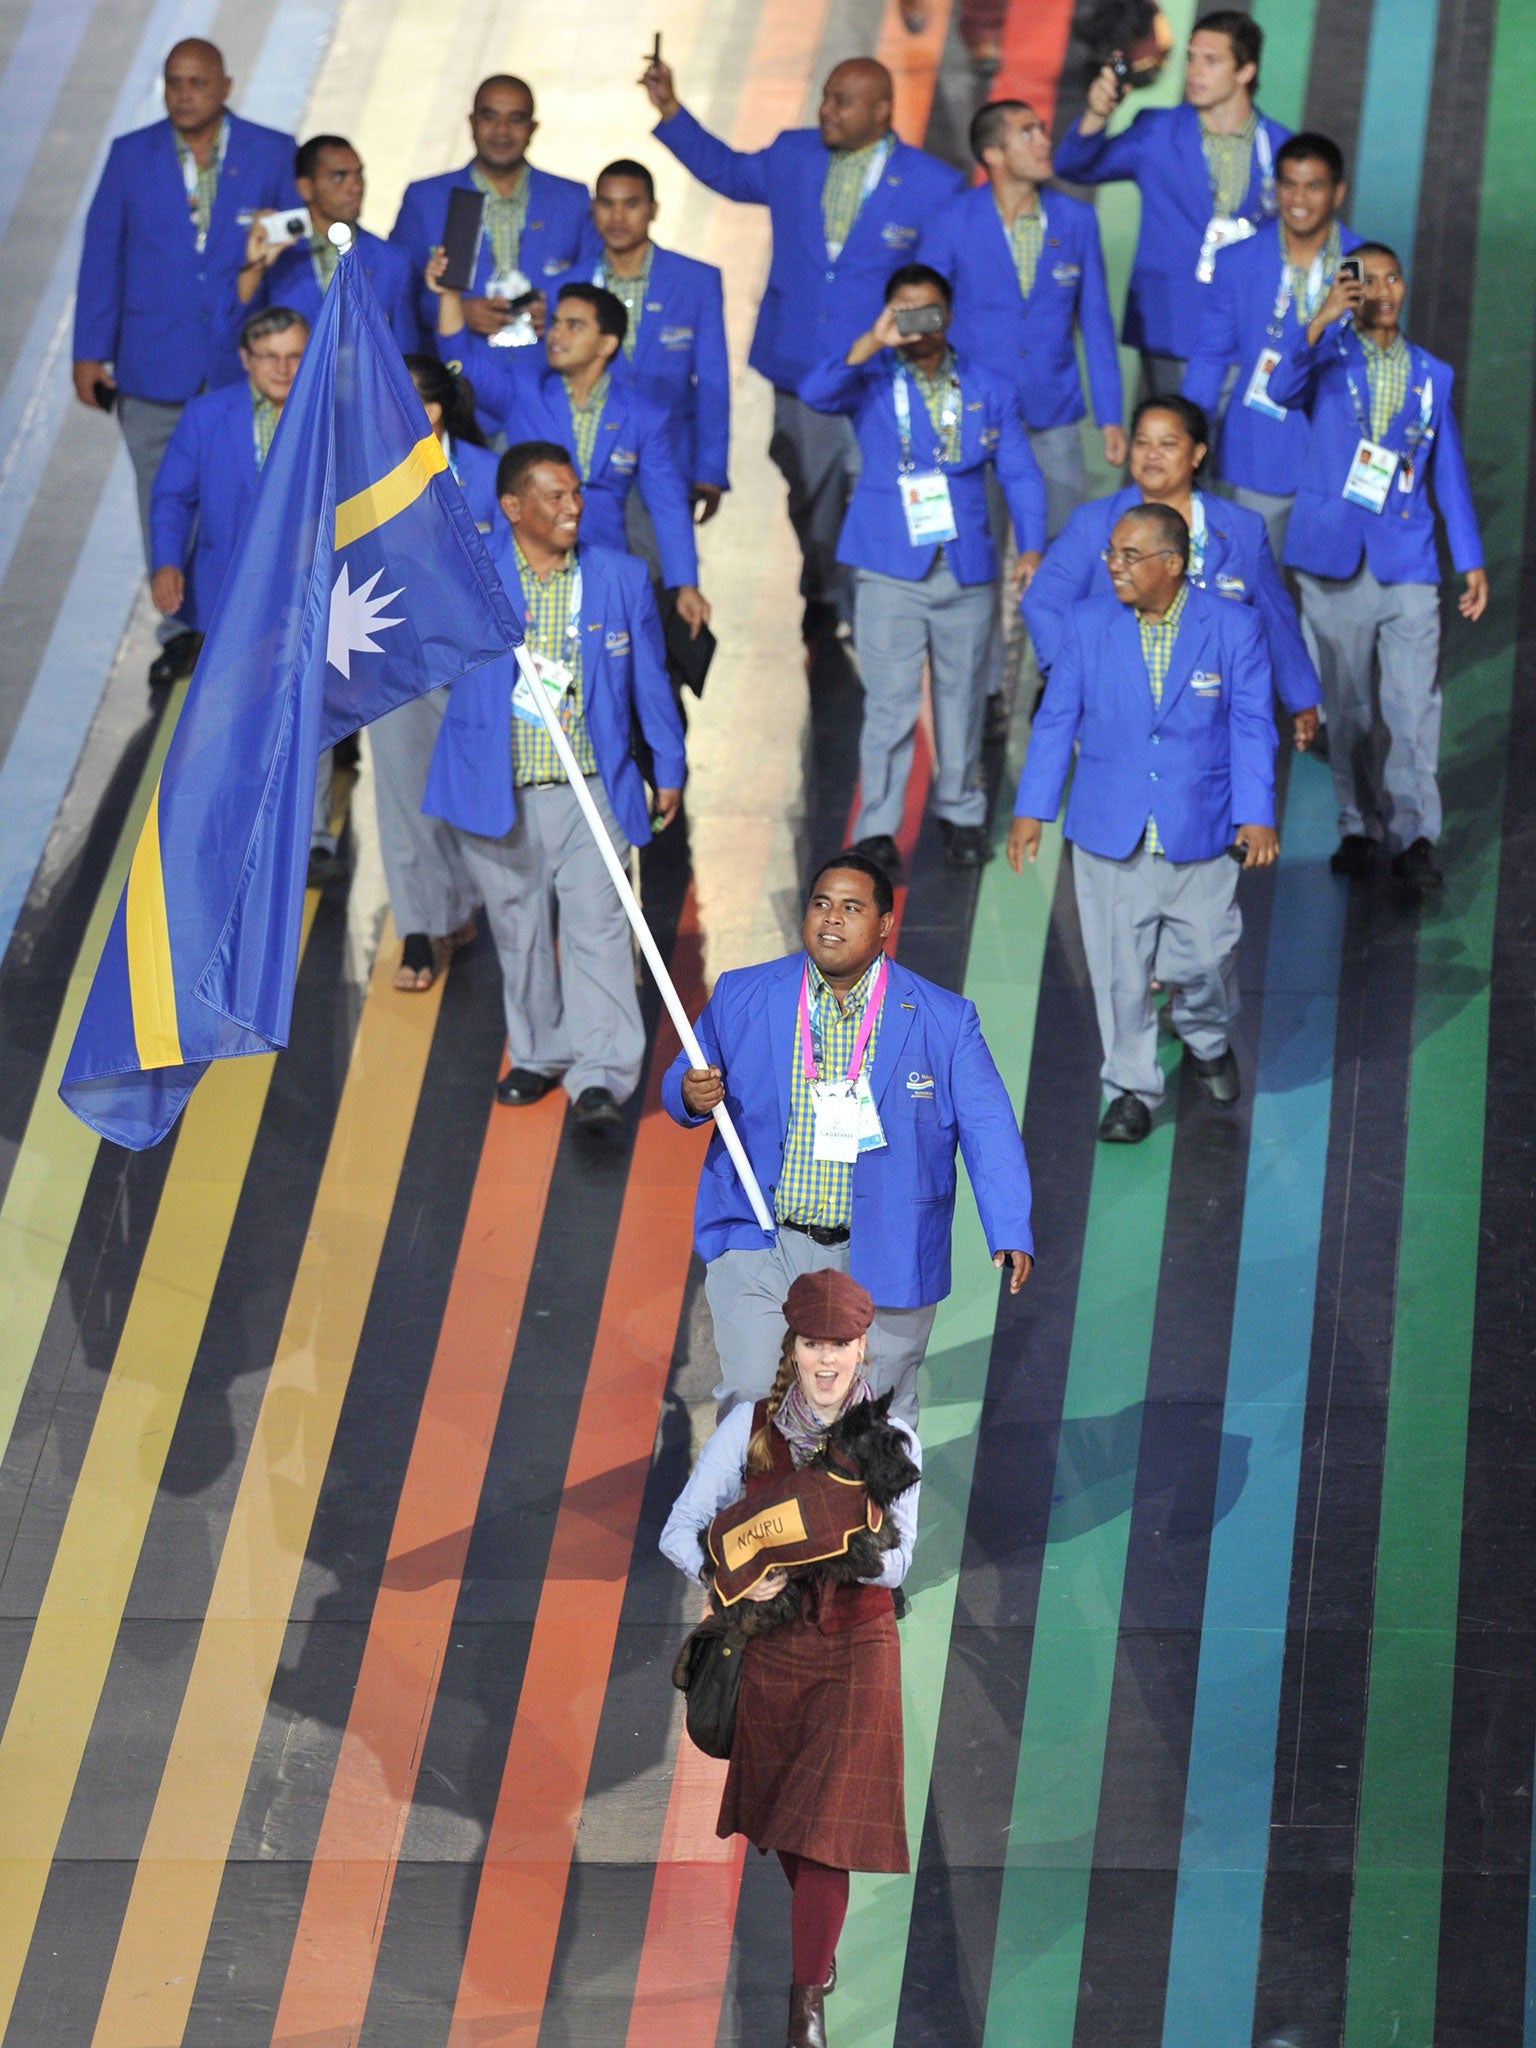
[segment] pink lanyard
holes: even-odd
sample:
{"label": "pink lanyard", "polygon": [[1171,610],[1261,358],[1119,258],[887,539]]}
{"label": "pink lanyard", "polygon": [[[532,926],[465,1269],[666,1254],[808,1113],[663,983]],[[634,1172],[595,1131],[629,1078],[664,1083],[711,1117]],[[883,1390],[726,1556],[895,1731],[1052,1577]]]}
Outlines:
{"label": "pink lanyard", "polygon": [[[850,1088],[858,1081],[867,1047],[877,1021],[886,985],[888,964],[883,955],[864,1006],[846,1079]],[[811,1028],[807,963],[803,969],[799,1005],[800,1043],[803,1075],[807,1081],[814,1082],[820,1078],[816,1063]]]}

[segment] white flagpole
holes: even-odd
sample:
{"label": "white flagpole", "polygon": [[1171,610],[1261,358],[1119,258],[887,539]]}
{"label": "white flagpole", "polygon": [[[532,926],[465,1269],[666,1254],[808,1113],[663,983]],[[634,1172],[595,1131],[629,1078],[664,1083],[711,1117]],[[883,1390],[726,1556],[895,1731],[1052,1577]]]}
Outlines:
{"label": "white flagpole", "polygon": [[[514,649],[518,665],[550,737],[692,1066],[703,1069],[708,1063],[594,801],[565,732],[555,714],[549,695],[533,668],[524,645]],[[777,1230],[739,1135],[723,1101],[712,1114],[762,1230],[771,1239]]]}

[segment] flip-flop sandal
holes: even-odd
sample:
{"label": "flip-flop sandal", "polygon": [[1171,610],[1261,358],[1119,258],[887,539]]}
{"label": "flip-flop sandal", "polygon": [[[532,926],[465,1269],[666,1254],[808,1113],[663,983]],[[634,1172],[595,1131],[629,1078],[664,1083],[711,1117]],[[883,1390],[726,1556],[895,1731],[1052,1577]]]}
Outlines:
{"label": "flip-flop sandal", "polygon": [[394,987],[401,992],[423,992],[430,989],[437,977],[439,966],[432,939],[425,933],[416,932],[406,935],[402,943],[400,963],[394,981]]}

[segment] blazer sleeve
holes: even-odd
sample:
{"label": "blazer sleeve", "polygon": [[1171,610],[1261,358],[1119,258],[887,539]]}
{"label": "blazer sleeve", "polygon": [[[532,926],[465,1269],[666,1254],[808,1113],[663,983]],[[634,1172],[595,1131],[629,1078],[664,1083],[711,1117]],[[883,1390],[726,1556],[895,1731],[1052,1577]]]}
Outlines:
{"label": "blazer sleeve", "polygon": [[637,438],[636,484],[655,529],[664,586],[671,589],[698,583],[698,559],[688,488],[677,467],[670,424],[660,413]]}
{"label": "blazer sleeve", "polygon": [[1274,825],[1274,767],[1277,737],[1272,708],[1273,679],[1267,641],[1261,623],[1251,608],[1232,605],[1228,624],[1236,629],[1230,700],[1230,764],[1233,822],[1242,825]]}
{"label": "blazer sleeve", "polygon": [[694,176],[721,195],[742,203],[768,204],[770,196],[770,162],[773,146],[756,152],[738,152],[708,131],[683,107],[675,115],[657,124],[652,132]]}
{"label": "blazer sleeve", "polygon": [[936,211],[924,228],[917,252],[917,260],[936,270],[953,285],[958,264],[955,245],[955,226],[952,202]]}
{"label": "blazer sleeve", "polygon": [[868,365],[850,366],[841,353],[824,358],[811,367],[799,381],[799,395],[803,402],[822,412],[852,416],[859,410],[866,389]]}
{"label": "blazer sleeve", "polygon": [[1100,233],[1095,219],[1086,238],[1077,308],[1095,422],[1101,427],[1123,423],[1124,399],[1118,342],[1108,289]]}
{"label": "blazer sleeve", "polygon": [[166,566],[185,568],[191,559],[192,540],[200,499],[199,476],[201,440],[200,408],[195,405],[186,407],[176,425],[157,470],[152,489],[150,510],[151,570]]}
{"label": "blazer sleeve", "polygon": [[1071,608],[1091,593],[1095,558],[1085,507],[1075,511],[1051,545],[1020,603],[1042,673],[1052,669]]}
{"label": "blazer sleeve", "polygon": [[1079,619],[1069,618],[1051,673],[1049,684],[1034,718],[1026,759],[1016,792],[1014,815],[1032,817],[1047,821],[1057,818],[1083,708],[1084,651]]}
{"label": "blazer sleeve", "polygon": [[1078,123],[1074,123],[1054,146],[1054,174],[1068,182],[1093,185],[1117,180],[1137,178],[1140,172],[1147,117],[1144,112],[1137,115],[1126,129],[1112,137],[1106,129],[1093,136],[1083,136]]}
{"label": "blazer sleeve", "polygon": [[1296,336],[1291,347],[1274,367],[1268,383],[1269,396],[1278,404],[1310,412],[1316,393],[1323,348],[1328,344],[1331,330],[1325,330],[1316,348],[1307,343],[1307,328],[1302,328]]}
{"label": "blazer sleeve", "polygon": [[686,773],[685,734],[668,674],[660,616],[644,565],[637,563],[640,573],[629,593],[635,709],[645,738],[652,751],[657,788],[682,788]]}
{"label": "blazer sleeve", "polygon": [[[711,1120],[708,1116],[694,1116],[682,1098],[682,1082],[691,1065],[687,1050],[679,1050],[662,1081],[662,1104],[674,1121],[688,1128],[696,1128]],[[718,1030],[719,1013],[717,1007],[720,990],[718,986],[694,1022],[694,1030],[707,1064],[716,1066],[725,1072],[725,1062],[721,1054]]]}
{"label": "blazer sleeve", "polygon": [[445,362],[458,360],[473,386],[477,404],[498,420],[507,421],[537,388],[544,362],[543,348],[505,349],[493,350],[485,338],[466,327],[454,336],[433,335],[438,354]]}
{"label": "blazer sleeve", "polygon": [[1255,568],[1255,604],[1265,629],[1274,673],[1275,688],[1286,711],[1294,714],[1322,703],[1320,680],[1302,634],[1296,607],[1282,580],[1266,534],[1261,535]]}
{"label": "blazer sleeve", "polygon": [[951,1061],[951,1088],[957,1116],[960,1147],[976,1199],[989,1251],[1020,1250],[1033,1253],[1030,1180],[1020,1129],[1009,1093],[983,1038],[975,1005],[967,1000]]}
{"label": "blazer sleeve", "polygon": [[695,475],[686,483],[706,483],[728,491],[731,393],[731,376],[723,306],[723,287],[720,271],[711,269],[702,295],[695,338]]}
{"label": "blazer sleeve", "polygon": [[[1182,395],[1205,409],[1215,433],[1215,415],[1230,367],[1240,362],[1241,352],[1237,312],[1237,297],[1230,268],[1223,252],[1217,257],[1213,278],[1201,295],[1195,345],[1181,383]],[[1242,392],[1234,390],[1231,403],[1242,404]]]}
{"label": "blazer sleeve", "polygon": [[117,354],[123,305],[126,195],[119,147],[112,147],[86,216],[78,277],[73,352],[75,361],[112,361]]}
{"label": "blazer sleeve", "polygon": [[1430,481],[1446,530],[1447,541],[1454,567],[1460,574],[1484,566],[1484,553],[1458,426],[1453,409],[1447,401],[1438,429],[1430,463]]}
{"label": "blazer sleeve", "polygon": [[1043,551],[1046,545],[1047,523],[1047,496],[1044,480],[1030,444],[1013,394],[1004,392],[998,397],[999,436],[993,459],[996,474],[1007,501],[1020,552]]}

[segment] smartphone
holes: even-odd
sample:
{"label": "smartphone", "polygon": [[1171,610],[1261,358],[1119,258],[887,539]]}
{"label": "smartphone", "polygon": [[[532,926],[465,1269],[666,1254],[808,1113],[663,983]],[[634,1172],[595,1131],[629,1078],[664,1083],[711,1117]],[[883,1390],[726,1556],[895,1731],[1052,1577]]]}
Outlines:
{"label": "smartphone", "polygon": [[1346,256],[1341,261],[1339,268],[1339,274],[1341,278],[1346,278],[1358,282],[1362,281],[1363,273],[1361,260],[1355,256]]}
{"label": "smartphone", "polygon": [[447,257],[447,264],[440,282],[445,289],[463,292],[471,290],[479,248],[485,199],[479,190],[457,187],[450,190],[442,240]]}
{"label": "smartphone", "polygon": [[944,308],[936,303],[918,307],[897,309],[894,316],[897,329],[902,336],[909,338],[943,331],[946,319]]}
{"label": "smartphone", "polygon": [[116,405],[118,394],[116,386],[107,383],[104,379],[98,378],[93,383],[92,390],[95,403],[103,412],[111,413]]}
{"label": "smartphone", "polygon": [[1241,867],[1246,864],[1247,856],[1247,849],[1246,844],[1239,842],[1234,842],[1225,849],[1228,857]]}
{"label": "smartphone", "polygon": [[654,35],[650,63],[658,66],[661,62],[661,55],[662,41],[661,32],[657,31]]}
{"label": "smartphone", "polygon": [[272,245],[288,245],[309,239],[312,233],[311,218],[306,208],[295,207],[289,209],[261,212],[256,215],[256,222],[262,226],[268,243]]}

